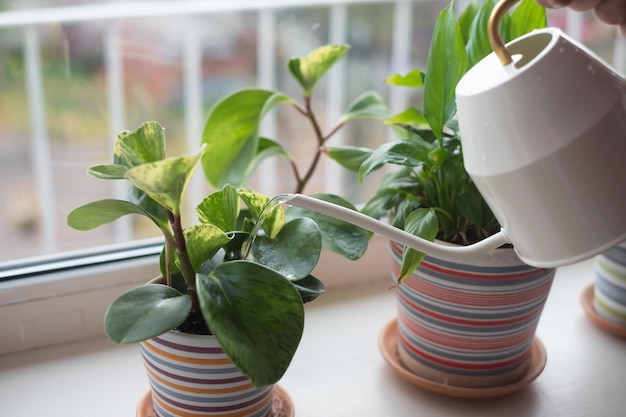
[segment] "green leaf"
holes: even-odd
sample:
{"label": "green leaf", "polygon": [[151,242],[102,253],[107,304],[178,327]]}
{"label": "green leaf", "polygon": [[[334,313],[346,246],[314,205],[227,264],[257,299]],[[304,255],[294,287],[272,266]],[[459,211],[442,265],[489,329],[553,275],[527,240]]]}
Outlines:
{"label": "green leaf", "polygon": [[424,85],[423,114],[431,127],[434,134],[438,139],[442,139],[443,126],[456,113],[455,89],[458,82],[469,66],[460,27],[456,19],[451,3],[448,7],[441,12],[437,20],[428,56],[427,69]]}
{"label": "green leaf", "polygon": [[425,75],[418,69],[414,69],[405,75],[395,74],[388,77],[384,82],[389,85],[406,87],[415,88],[422,87],[424,82]]}
{"label": "green leaf", "polygon": [[472,0],[467,6],[459,18],[459,24],[461,29],[461,33],[465,43],[467,45],[470,36],[472,23],[481,6],[476,0]]}
{"label": "green leaf", "polygon": [[413,107],[410,107],[402,112],[392,116],[385,121],[386,124],[408,125],[417,129],[429,128],[428,122],[425,118],[420,110]]}
{"label": "green leaf", "polygon": [[156,218],[137,205],[127,201],[112,199],[105,199],[88,203],[82,206],[76,208],[70,212],[67,218],[67,224],[74,229],[82,231],[89,231],[114,221],[121,217],[131,214],[137,214],[149,217],[163,231],[166,236],[170,236],[167,227],[167,223],[163,223],[161,219]]}
{"label": "green leaf", "polygon": [[221,264],[207,275],[197,274],[197,286],[200,303],[205,320],[226,353],[240,369],[258,387],[276,383],[283,375],[290,363],[301,339],[304,323],[304,311],[300,296],[290,281],[276,272],[264,266],[245,261],[234,261]]}
{"label": "green leaf", "polygon": [[225,245],[230,242],[230,238],[218,227],[208,224],[201,224],[188,227],[184,231],[185,240],[189,257],[194,270],[197,271],[202,263],[211,258]]}
{"label": "green leaf", "polygon": [[285,224],[285,213],[282,207],[278,204],[272,203],[273,207],[269,206],[270,200],[268,196],[245,189],[238,190],[239,195],[246,205],[254,219],[261,219],[263,222],[262,227],[267,237],[274,238]]}
{"label": "green leaf", "polygon": [[[488,0],[483,4],[475,15],[470,27],[469,37],[467,41],[466,48],[467,54],[469,58],[469,67],[471,67],[493,51],[489,41],[487,29],[490,16],[495,4],[495,0]],[[501,32],[505,32],[508,26],[507,22],[508,14],[502,17],[501,26]]]}
{"label": "green leaf", "polygon": [[293,284],[299,293],[302,299],[303,303],[307,303],[312,301],[316,299],[325,292],[325,287],[323,282],[311,275],[309,275],[306,277],[298,280],[292,281]]}
{"label": "green leaf", "polygon": [[273,269],[291,280],[301,279],[309,275],[318,262],[322,245],[322,239],[320,231],[316,223],[308,218],[297,218],[286,223],[275,238],[270,238],[263,236],[257,236],[252,245],[252,254],[256,262]]}
{"label": "green leaf", "polygon": [[[366,252],[369,235],[366,230],[346,222],[298,207],[290,207],[287,212],[288,219],[292,219],[300,217],[308,217],[315,221],[322,235],[322,245],[328,249],[348,259],[355,260],[361,257]],[[356,208],[348,201],[338,196],[330,194],[312,194],[313,197],[339,205],[356,211]]]}
{"label": "green leaf", "polygon": [[239,196],[236,189],[229,185],[225,185],[222,190],[212,193],[203,199],[196,208],[197,219],[202,223],[211,224],[216,226],[225,232],[230,232],[236,230],[237,220],[240,208],[239,201]]}
{"label": "green leaf", "polygon": [[346,113],[340,118],[339,123],[344,124],[349,121],[361,118],[365,118],[378,119],[382,120],[388,117],[388,109],[382,97],[376,92],[371,91],[362,94],[358,97],[349,105]]}
{"label": "green leaf", "polygon": [[338,61],[347,53],[350,47],[347,45],[326,45],[316,49],[303,58],[296,57],[289,60],[287,66],[292,75],[302,87],[306,97],[310,97],[315,85],[324,74]]}
{"label": "green leaf", "polygon": [[190,312],[192,303],[190,297],[169,286],[157,284],[146,284],[128,291],[124,293],[111,304],[105,314],[104,321],[105,330],[110,338],[117,343],[132,343],[137,342],[155,337],[175,328],[184,322]]}
{"label": "green leaf", "polygon": [[507,42],[532,31],[533,30],[543,28],[547,26],[547,21],[546,10],[542,7],[534,0],[522,0],[511,14],[509,25],[510,26],[508,36],[504,41]]}
{"label": "green leaf", "polygon": [[124,131],[118,134],[114,147],[114,164],[121,165],[131,168],[143,164],[158,161],[165,158],[165,138],[163,126],[156,122],[145,122],[136,132]]}
{"label": "green leaf", "polygon": [[249,178],[258,165],[264,160],[272,156],[281,156],[288,160],[292,159],[291,155],[287,151],[282,144],[271,139],[262,137],[259,137],[259,141],[257,151],[246,172],[244,177]]}
{"label": "green leaf", "polygon": [[150,163],[143,164],[130,169],[126,172],[125,177],[128,180],[136,187],[142,190],[153,199],[160,204],[178,216],[182,200],[182,195],[193,173],[196,166],[202,155],[202,149],[198,154],[180,157],[170,158]]}
{"label": "green leaf", "polygon": [[482,228],[485,221],[483,214],[483,198],[478,194],[474,194],[467,192],[462,192],[457,197],[456,204],[461,215],[463,217],[472,224],[479,230]]}
{"label": "green leaf", "polygon": [[415,140],[404,140],[387,143],[377,148],[369,158],[363,162],[359,171],[359,181],[362,182],[364,178],[373,171],[378,169],[386,164],[392,164],[404,166],[419,167],[429,160],[429,153],[435,147],[424,140]]}
{"label": "green leaf", "polygon": [[358,172],[362,163],[368,158],[370,157],[373,152],[372,150],[368,148],[345,146],[328,146],[324,151],[327,156],[335,161],[345,168],[354,172]]}
{"label": "green leaf", "polygon": [[207,146],[206,151],[202,159],[202,164],[205,175],[211,185],[218,189],[229,183],[236,187],[244,185],[252,171],[251,167],[260,152],[258,131],[263,118],[267,112],[280,103],[293,103],[290,98],[278,92],[258,89],[249,89],[234,93],[217,103],[210,113],[203,131],[202,142]]}
{"label": "green leaf", "polygon": [[128,167],[120,165],[111,164],[109,165],[100,165],[94,166],[88,169],[87,174],[95,178],[112,180],[117,179],[124,179],[124,175],[128,168]]}
{"label": "green leaf", "polygon": [[[405,231],[433,242],[438,232],[438,219],[434,209],[418,208],[407,217],[404,228]],[[404,247],[403,252],[402,266],[399,279],[399,283],[405,280],[419,265],[425,256],[424,253],[408,247]]]}

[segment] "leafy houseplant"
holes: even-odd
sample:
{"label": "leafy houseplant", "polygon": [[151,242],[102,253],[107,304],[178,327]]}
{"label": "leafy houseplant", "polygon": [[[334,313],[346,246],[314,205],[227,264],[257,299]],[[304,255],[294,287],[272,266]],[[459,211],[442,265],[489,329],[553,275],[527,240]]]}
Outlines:
{"label": "leafy houseplant", "polygon": [[[377,95],[368,93],[355,100],[335,128],[326,134],[322,133],[311,105],[311,98],[316,82],[350,49],[344,45],[329,45],[317,49],[303,59],[295,58],[289,61],[289,70],[302,87],[305,105],[301,106],[282,93],[256,89],[241,90],[223,99],[212,109],[205,126],[201,150],[195,155],[166,158],[164,129],[156,122],[145,123],[136,132],[120,132],[115,143],[113,164],[94,166],[87,171],[93,177],[110,180],[126,179],[131,185],[126,200],[107,199],[93,202],[77,208],[68,215],[68,225],[79,230],[90,230],[129,214],[145,215],[161,230],[165,242],[160,263],[165,285],[152,284],[142,285],[123,294],[111,304],[105,316],[105,330],[111,339],[122,344],[147,340],[174,329],[190,333],[213,334],[235,364],[258,387],[274,384],[285,372],[299,343],[303,329],[303,303],[314,300],[324,289],[323,284],[310,274],[317,263],[322,245],[349,259],[358,259],[367,248],[367,232],[355,226],[320,215],[292,208],[288,219],[284,210],[264,195],[242,188],[258,163],[268,156],[281,155],[292,163],[297,192],[302,192],[315,171],[325,142],[348,121],[362,117],[386,118],[386,109]],[[258,136],[259,127],[264,115],[277,103],[288,103],[310,121],[318,146],[306,175],[301,176],[293,159],[278,142]],[[196,210],[199,223],[185,228],[181,217],[182,196],[192,174],[200,162],[210,183],[219,190],[205,197]],[[317,196],[354,209],[349,202],[335,195]]]}
{"label": "leafy houseplant", "polygon": [[[303,193],[314,174],[322,156],[332,150],[333,154],[342,155],[342,163],[356,169],[370,154],[369,150],[356,148],[328,147],[328,140],[348,122],[363,118],[383,120],[388,117],[388,111],[381,96],[375,92],[365,92],[352,101],[336,124],[327,131],[323,131],[312,104],[315,87],[324,74],[343,58],[349,50],[349,45],[326,45],[316,49],[303,58],[296,57],[289,60],[286,68],[301,88],[302,96],[300,101],[281,92],[256,88],[250,88],[237,91],[225,97],[214,106],[209,115],[205,127],[202,140],[208,147],[201,161],[209,183],[217,189],[227,184],[237,186],[245,185],[259,163],[268,157],[277,156],[288,161],[294,176],[294,193]],[[301,170],[295,158],[276,140],[260,136],[259,132],[262,121],[269,111],[281,104],[292,108],[293,114],[308,120],[315,143],[314,151],[305,170]],[[288,211],[295,216],[306,216],[315,220],[320,227],[324,246],[348,259],[358,259],[365,252],[369,236],[365,230],[320,214],[294,207]],[[314,197],[353,209],[354,205],[340,196],[319,192]],[[304,138],[293,138],[300,142]]]}
{"label": "leafy houseplant", "polygon": [[[422,108],[411,107],[385,120],[397,132],[398,140],[383,144],[369,155],[358,168],[360,181],[372,172],[389,164],[400,167],[384,177],[375,196],[368,202],[362,212],[378,219],[386,212],[392,225],[430,240],[438,239],[455,244],[471,244],[498,231],[500,226],[464,168],[458,124],[456,120],[455,86],[467,70],[491,52],[487,31],[487,22],[496,0],[489,0],[481,5],[472,1],[457,20],[452,3],[441,13],[437,20],[428,56],[426,72],[416,69],[405,75],[394,74],[385,81],[390,85],[412,88],[423,88]],[[501,26],[502,38],[506,42],[532,30],[546,26],[545,10],[531,0],[523,0],[511,14],[504,17]],[[411,274],[423,259],[424,254],[406,247],[403,254],[403,266],[399,276],[401,280]],[[328,155],[343,164],[344,154],[335,154],[331,151]],[[354,154],[362,154],[362,149],[356,149]]]}
{"label": "leafy houseplant", "polygon": [[[147,216],[162,232],[165,243],[161,258],[161,269],[166,285],[146,284],[124,293],[110,305],[105,317],[105,330],[111,339],[120,343],[130,343],[149,339],[176,328],[193,333],[212,333],[235,364],[258,386],[273,384],[281,377],[291,360],[302,334],[304,317],[303,302],[310,301],[323,291],[323,285],[309,274],[318,260],[321,247],[321,235],[315,222],[307,218],[297,218],[287,222],[281,206],[267,206],[269,197],[244,189],[237,189],[228,185],[206,197],[197,207],[198,224],[184,228],[180,209],[183,192],[204,151],[188,156],[165,158],[165,139],[162,126],[155,122],[147,122],[135,132],[120,132],[115,144],[113,164],[91,167],[89,173],[99,179],[127,179],[132,184],[126,200],[105,199],[86,204],[73,210],[68,217],[68,225],[79,230],[90,230],[129,214]],[[255,238],[253,227],[261,218],[264,234]]]}

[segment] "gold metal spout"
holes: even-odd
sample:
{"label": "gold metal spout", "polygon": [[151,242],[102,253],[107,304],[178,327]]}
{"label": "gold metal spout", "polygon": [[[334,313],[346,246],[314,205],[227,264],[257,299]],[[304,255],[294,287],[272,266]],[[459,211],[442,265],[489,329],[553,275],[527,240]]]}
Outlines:
{"label": "gold metal spout", "polygon": [[501,0],[494,8],[490,16],[488,24],[488,35],[489,41],[494,52],[504,67],[512,62],[512,58],[505,46],[500,35],[499,29],[500,23],[502,18],[510,8],[516,4],[519,0]]}

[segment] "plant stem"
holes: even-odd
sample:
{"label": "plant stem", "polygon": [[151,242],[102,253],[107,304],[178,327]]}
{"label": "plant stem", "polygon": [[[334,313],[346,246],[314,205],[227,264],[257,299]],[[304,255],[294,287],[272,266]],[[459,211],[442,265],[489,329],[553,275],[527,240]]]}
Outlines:
{"label": "plant stem", "polygon": [[175,244],[174,249],[177,260],[178,259],[180,271],[186,283],[188,290],[193,294],[193,298],[196,298],[195,273],[190,260],[188,254],[181,221],[181,217],[168,210],[167,213],[174,237],[174,242]]}
{"label": "plant stem", "polygon": [[[326,139],[323,134],[311,107],[311,97],[307,96],[305,99],[305,110],[303,114],[308,118],[313,128],[317,141],[318,146],[313,159],[304,177],[298,179],[297,183],[296,193],[302,193],[305,187],[315,171],[320,159],[324,143]],[[301,111],[297,106],[296,108]]]}

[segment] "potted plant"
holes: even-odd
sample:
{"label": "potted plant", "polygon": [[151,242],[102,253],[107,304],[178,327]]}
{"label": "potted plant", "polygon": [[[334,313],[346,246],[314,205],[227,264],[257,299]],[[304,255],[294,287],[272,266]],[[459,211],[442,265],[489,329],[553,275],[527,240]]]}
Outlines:
{"label": "potted plant", "polygon": [[[473,389],[486,389],[481,395],[508,393],[502,386],[518,389],[520,380],[531,381],[541,370],[541,344],[533,335],[555,271],[535,268],[522,264],[511,248],[498,249],[478,259],[471,259],[465,264],[440,260],[390,242],[393,272],[397,278],[398,324],[392,323],[385,331],[381,344],[388,360],[415,382],[432,389],[455,395],[478,395]],[[386,80],[390,85],[423,89],[422,108],[412,107],[386,120],[398,134],[399,140],[384,144],[370,154],[357,169],[361,180],[373,171],[392,164],[397,167],[383,179],[377,192],[361,211],[377,219],[386,214],[391,224],[429,240],[437,239],[445,244],[467,245],[497,232],[500,226],[464,168],[455,106],[455,86],[469,68],[491,52],[487,31],[487,21],[496,2],[492,0],[481,5],[472,1],[457,19],[452,3],[438,16],[429,53],[426,71],[415,70],[405,75],[393,75]],[[506,41],[546,24],[545,10],[530,0],[523,0],[514,11],[503,19],[501,30]],[[330,156],[341,162],[341,158],[330,152]]]}
{"label": "potted plant", "polygon": [[[152,386],[155,409],[160,413],[174,414],[188,410],[205,411],[207,415],[226,406],[232,412],[258,413],[271,407],[272,387],[285,372],[298,345],[302,333],[304,316],[303,303],[312,300],[323,291],[323,285],[309,274],[317,262],[321,246],[320,230],[312,219],[300,218],[286,222],[283,209],[277,205],[268,207],[269,197],[228,185],[206,197],[197,207],[199,223],[185,228],[181,216],[182,195],[205,149],[194,155],[166,158],[164,129],[156,122],[147,122],[134,132],[120,132],[115,143],[113,164],[94,166],[88,172],[95,177],[109,180],[126,179],[131,185],[126,200],[107,199],[91,202],[75,209],[68,215],[68,225],[79,230],[90,230],[129,214],[145,215],[160,229],[164,237],[164,247],[161,258],[162,283],[150,283],[130,290],[113,301],[106,313],[104,322],[107,335],[117,343],[140,342]],[[186,377],[178,377],[173,369],[184,369]],[[211,372],[208,366],[214,363],[222,370]],[[217,380],[223,385],[220,390],[211,387]],[[256,236],[258,226],[263,228],[264,235]]]}
{"label": "potted plant", "polygon": [[[316,82],[350,49],[345,45],[329,45],[316,50],[303,59],[295,58],[289,62],[290,71],[303,88],[305,105],[301,106],[282,93],[256,89],[238,91],[217,103],[210,113],[203,134],[202,147],[197,154],[166,158],[164,130],[157,122],[147,122],[134,132],[122,131],[115,142],[113,164],[90,167],[88,173],[96,178],[129,181],[131,185],[125,200],[105,199],[86,204],[68,214],[68,225],[79,230],[90,230],[130,214],[146,216],[160,229],[165,240],[160,262],[162,277],[148,284],[132,289],[113,301],[105,315],[105,331],[112,340],[119,343],[139,342],[151,385],[154,410],[160,415],[184,415],[187,411],[203,412],[207,415],[266,415],[272,407],[273,387],[287,369],[301,338],[304,320],[303,303],[314,300],[324,289],[323,283],[311,275],[323,246],[349,259],[358,259],[367,247],[368,233],[363,229],[328,217],[296,210],[288,217],[278,201],[243,187],[260,160],[272,155],[285,156],[293,165],[297,192],[301,192],[315,172],[325,141],[348,121],[361,117],[385,117],[382,100],[374,94],[363,95],[352,104],[335,129],[327,134],[322,133],[311,106],[311,97]],[[319,146],[305,175],[300,176],[294,161],[278,142],[258,136],[259,126],[263,117],[271,107],[281,102],[290,104],[310,121]],[[204,198],[196,209],[198,223],[186,227],[181,216],[183,193],[196,167],[201,162],[209,182],[218,190]],[[350,203],[337,195],[317,196],[354,209]]]}

